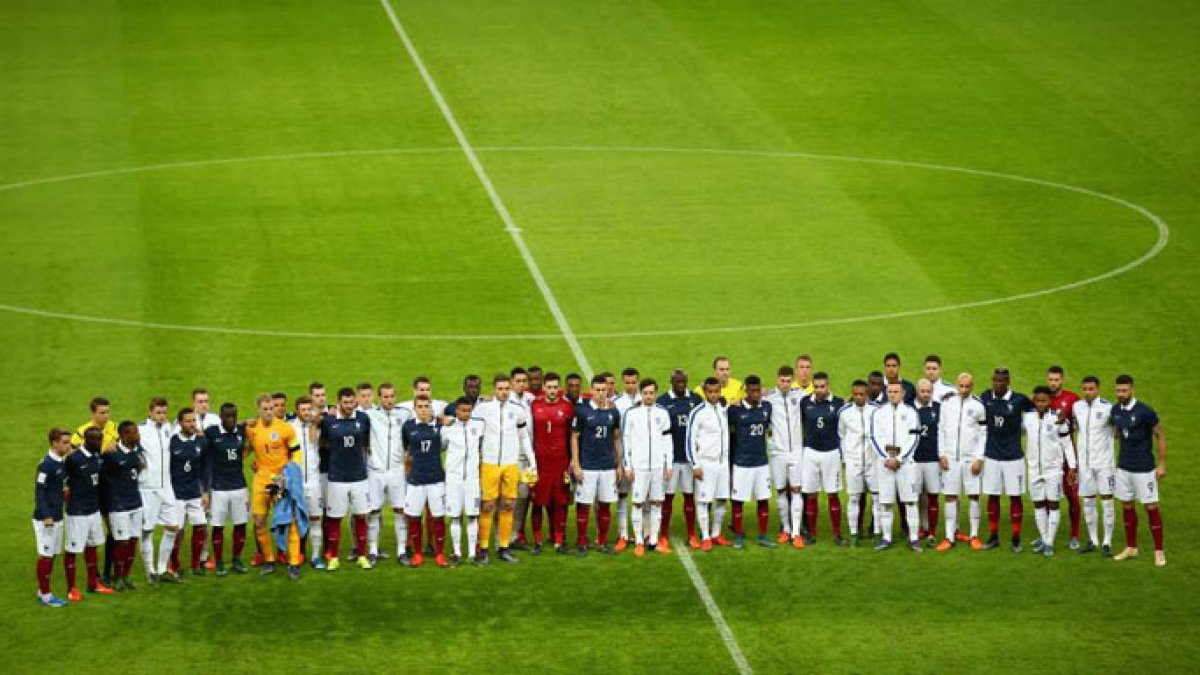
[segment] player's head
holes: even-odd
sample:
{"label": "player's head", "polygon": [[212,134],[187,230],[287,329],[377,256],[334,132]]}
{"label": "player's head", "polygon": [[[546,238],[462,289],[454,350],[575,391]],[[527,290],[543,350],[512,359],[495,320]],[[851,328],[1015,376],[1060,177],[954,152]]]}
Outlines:
{"label": "player's head", "polygon": [[457,400],[454,407],[456,419],[464,423],[469,422],[473,411],[473,401],[470,399],[464,397]]}
{"label": "player's head", "polygon": [[878,371],[871,371],[868,376],[868,391],[870,398],[874,399],[878,398],[884,389],[884,377],[882,372]]}
{"label": "player's head", "polygon": [[49,430],[48,435],[48,439],[51,451],[57,456],[62,457],[69,453],[71,446],[70,441],[71,433],[65,429],[54,427]]}
{"label": "player's head", "polygon": [[723,355],[719,355],[713,359],[713,373],[722,387],[727,382],[731,375],[731,363],[729,358]]}
{"label": "player's head", "polygon": [[1044,385],[1039,385],[1034,388],[1033,393],[1033,404],[1038,413],[1043,414],[1047,412],[1050,408],[1053,393],[1049,387]]}
{"label": "player's head", "polygon": [[283,419],[286,417],[287,407],[287,395],[283,392],[276,392],[271,395],[274,408],[274,418]]}
{"label": "player's head", "polygon": [[744,383],[745,389],[745,400],[751,405],[757,405],[760,401],[762,397],[762,385],[761,378],[755,374],[747,376]]}
{"label": "player's head", "polygon": [[638,370],[632,367],[628,367],[622,370],[622,383],[626,394],[634,394],[640,390],[639,383],[639,379],[640,375]]}
{"label": "player's head", "polygon": [[117,430],[120,442],[124,447],[132,449],[137,448],[140,442],[140,433],[136,424],[130,420],[124,420],[118,424]]}
{"label": "player's head", "polygon": [[432,398],[432,385],[429,377],[421,375],[414,378],[412,382],[412,392],[414,399],[419,396],[424,396]]}
{"label": "player's head", "polygon": [[645,378],[640,381],[637,386],[637,390],[641,396],[641,403],[646,406],[654,406],[657,398],[658,384],[653,378]]}
{"label": "player's head", "polygon": [[973,389],[973,375],[968,372],[963,372],[958,375],[956,379],[956,389],[958,394],[961,398],[966,399],[972,395]]}
{"label": "player's head", "polygon": [[1127,404],[1133,399],[1134,381],[1133,377],[1127,374],[1120,374],[1115,380],[1115,392],[1118,402],[1123,405]]}
{"label": "player's head", "polygon": [[829,379],[828,374],[822,371],[814,374],[812,378],[813,394],[817,400],[824,400],[829,397]]}
{"label": "player's head", "polygon": [[528,373],[523,367],[517,366],[510,371],[510,378],[512,391],[519,396],[527,390],[529,382]]}
{"label": "player's head", "polygon": [[606,391],[609,396],[613,396],[616,390],[616,379],[613,373],[606,371],[599,374],[603,378],[607,387]]}
{"label": "player's head", "polygon": [[96,453],[101,452],[103,445],[103,433],[100,428],[94,427],[90,427],[84,431],[83,440],[83,445],[89,452]]}
{"label": "player's head", "polygon": [[527,370],[529,382],[529,388],[531,392],[540,392],[544,384],[544,372],[541,366],[535,365],[531,365]]}
{"label": "player's head", "polygon": [[469,374],[464,379],[462,385],[463,396],[473,401],[477,400],[482,395],[482,381],[480,376],[475,374]]}
{"label": "player's head", "polygon": [[795,381],[803,387],[807,387],[811,380],[813,365],[812,358],[807,354],[801,354],[796,358],[795,365]]}
{"label": "player's head", "polygon": [[1007,393],[1011,382],[1011,376],[1007,367],[998,367],[994,369],[992,376],[992,390],[995,395],[1002,396]]}
{"label": "player's head", "polygon": [[428,396],[421,395],[414,399],[414,409],[418,420],[423,423],[427,423],[432,420],[433,415],[432,406],[432,402]]}
{"label": "player's head", "polygon": [[188,406],[180,409],[177,413],[176,421],[183,435],[188,436],[194,436],[197,432],[197,416],[194,410]]}
{"label": "player's head", "polygon": [[238,421],[237,414],[237,408],[235,404],[226,402],[222,404],[220,408],[219,415],[223,428],[230,430],[234,429]]}
{"label": "player's head", "polygon": [[276,419],[275,406],[272,396],[269,394],[262,394],[256,398],[255,406],[260,418],[263,422],[268,424]]}
{"label": "player's head", "polygon": [[579,401],[582,394],[582,377],[577,373],[569,373],[565,379],[565,396],[572,401]]}
{"label": "player's head", "polygon": [[557,401],[561,390],[561,382],[559,374],[553,371],[547,373],[543,376],[539,375],[541,392],[546,401],[553,403]]}
{"label": "player's head", "polygon": [[605,374],[601,373],[594,376],[591,380],[591,390],[593,402],[598,405],[602,405],[608,398],[609,384]]}
{"label": "player's head", "polygon": [[865,405],[868,399],[868,385],[866,381],[858,379],[853,381],[851,388],[851,397],[855,405],[860,407]]}
{"label": "player's head", "polygon": [[1048,368],[1046,378],[1046,382],[1052,393],[1052,395],[1056,395],[1062,389],[1065,377],[1064,369],[1058,365],[1053,365]]}
{"label": "player's head", "polygon": [[688,377],[685,370],[677,368],[672,371],[670,378],[670,383],[672,391],[678,396],[685,395],[687,391],[688,383]]}
{"label": "player's head", "polygon": [[933,386],[931,381],[927,378],[920,378],[916,385],[916,399],[923,405],[929,404],[932,399],[933,391]]}
{"label": "player's head", "polygon": [[722,384],[719,379],[714,376],[707,377],[703,384],[703,388],[705,400],[710,404],[716,405],[719,401]]}
{"label": "player's head", "polygon": [[192,407],[196,411],[198,418],[205,415],[211,410],[209,391],[205,388],[199,387],[193,389],[191,395]]}
{"label": "player's head", "polygon": [[297,398],[294,404],[297,418],[304,422],[311,422],[314,417],[314,413],[313,402],[311,397],[305,395]]}
{"label": "player's head", "polygon": [[936,382],[940,380],[942,375],[942,361],[939,355],[934,354],[930,354],[925,357],[924,364],[924,369],[925,377],[931,382]]}
{"label": "player's head", "polygon": [[338,412],[344,417],[348,417],[352,416],[356,408],[358,399],[355,390],[349,387],[341,387],[337,393],[337,402]]}
{"label": "player's head", "polygon": [[357,407],[363,410],[367,410],[371,408],[373,400],[373,388],[370,382],[364,381],[358,384],[355,389],[356,403]]}
{"label": "player's head", "polygon": [[889,403],[894,406],[902,403],[904,396],[904,388],[900,382],[892,382],[887,385],[887,398]]}
{"label": "player's head", "polygon": [[110,404],[109,400],[103,397],[94,397],[89,403],[89,408],[91,415],[91,420],[95,426],[103,427],[110,420]]}
{"label": "player's head", "polygon": [[884,356],[883,363],[884,371],[888,382],[899,379],[899,372],[901,363],[899,355],[895,352],[890,352]]}
{"label": "player's head", "polygon": [[1096,399],[1099,395],[1100,382],[1097,376],[1092,375],[1085,376],[1081,383],[1081,392],[1084,399],[1090,402]]}
{"label": "player's head", "polygon": [[379,385],[378,390],[378,395],[381,408],[389,411],[393,409],[395,405],[397,396],[395,385],[389,382],[384,382]]}
{"label": "player's head", "polygon": [[308,393],[312,400],[314,409],[322,412],[327,408],[327,394],[325,386],[322,383],[314,381],[308,386]]}
{"label": "player's head", "polygon": [[509,375],[505,373],[497,373],[493,379],[493,397],[498,401],[506,401],[511,390],[511,380]]}
{"label": "player's head", "polygon": [[154,423],[161,425],[167,423],[167,417],[168,403],[166,399],[162,397],[158,396],[151,398],[148,406],[149,416]]}
{"label": "player's head", "polygon": [[795,376],[795,371],[792,366],[784,365],[778,368],[777,373],[777,388],[782,393],[786,393],[791,389]]}

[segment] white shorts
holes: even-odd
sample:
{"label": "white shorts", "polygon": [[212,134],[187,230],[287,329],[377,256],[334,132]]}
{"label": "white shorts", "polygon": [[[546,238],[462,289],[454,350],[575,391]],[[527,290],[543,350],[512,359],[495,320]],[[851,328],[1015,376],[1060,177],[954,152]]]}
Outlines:
{"label": "white shorts", "polygon": [[69,553],[82,553],[86,547],[96,547],[102,545],[105,541],[101,514],[97,512],[83,516],[66,515],[66,539],[65,550]]}
{"label": "white shorts", "polygon": [[918,493],[918,471],[915,463],[910,461],[901,464],[897,471],[892,471],[884,466],[884,460],[880,458],[877,462],[877,471],[879,487],[879,501],[881,505],[891,505],[898,501],[905,504],[917,502]]}
{"label": "white shorts", "polygon": [[[790,478],[792,467],[799,464],[801,453],[780,451],[772,454],[770,460],[770,471],[772,484],[777,491],[784,491],[793,486]],[[793,487],[799,487],[798,483]]]}
{"label": "white shorts", "polygon": [[359,515],[366,515],[371,511],[369,497],[368,480],[363,480],[354,482],[338,482],[330,481],[327,486],[326,512],[329,517],[336,518],[345,518],[348,514]]}
{"label": "white shorts", "polygon": [[233,525],[245,525],[249,519],[248,488],[242,488],[233,490],[214,490],[211,494],[211,518],[213,527],[223,527],[228,522]]}
{"label": "white shorts", "polygon": [[717,500],[727,500],[730,495],[730,474],[729,467],[718,463],[702,463],[700,467],[703,473],[703,479],[695,479],[696,497],[697,501],[703,504],[707,504]]}
{"label": "white shorts", "polygon": [[386,471],[369,470],[368,475],[368,482],[370,511],[380,511],[384,507],[385,493],[388,504],[394,509],[404,509],[406,502],[406,489],[407,485],[403,467],[399,467]]}
{"label": "white shorts", "polygon": [[918,462],[914,464],[917,468],[917,476],[918,480],[917,485],[919,493],[933,494],[940,494],[942,491],[942,471],[939,462]]}
{"label": "white shorts", "polygon": [[319,519],[325,510],[324,487],[324,482],[318,478],[306,482],[304,488],[304,498],[305,504],[310,520],[314,520]]}
{"label": "white shorts", "polygon": [[177,499],[175,503],[175,514],[177,518],[175,525],[178,527],[184,527],[186,522],[194,526],[207,524],[207,518],[200,498],[181,500]]}
{"label": "white shorts", "polygon": [[33,518],[32,523],[34,531],[38,555],[44,557],[51,557],[61,553],[63,542],[63,521],[57,521],[50,527],[45,526],[42,521]]}
{"label": "white shorts", "polygon": [[471,480],[464,481],[458,478],[448,477],[446,484],[446,507],[447,515],[454,519],[463,516],[473,517],[480,515],[481,499],[481,487],[478,478]]}
{"label": "white shorts", "polygon": [[1025,490],[1026,470],[1026,462],[1022,459],[1005,461],[985,458],[981,474],[982,490],[984,494],[993,495],[1022,496]]}
{"label": "white shorts", "polygon": [[648,501],[655,502],[661,502],[665,496],[665,482],[662,468],[656,469],[636,469],[630,488],[632,502],[636,504],[643,504]]}
{"label": "white shorts", "polygon": [[1042,475],[1034,476],[1029,482],[1029,494],[1031,499],[1036,502],[1045,501],[1052,501],[1057,502],[1063,498],[1063,477],[1061,473],[1057,473],[1053,475]]}
{"label": "white shorts", "polygon": [[176,512],[176,502],[172,488],[151,489],[140,489],[142,504],[142,525],[145,531],[153,530],[157,526],[175,526],[178,522],[179,516]]}
{"label": "white shorts", "polygon": [[1116,476],[1114,471],[1110,466],[1102,468],[1088,468],[1079,470],[1078,480],[1079,484],[1079,496],[1084,497],[1093,497],[1099,495],[1112,497],[1116,488]]}
{"label": "white shorts", "polygon": [[1135,500],[1144,504],[1156,504],[1159,500],[1155,471],[1143,472],[1134,472],[1118,469],[1116,483],[1115,498],[1123,502],[1131,502]]}
{"label": "white shorts", "polygon": [[110,530],[115,541],[126,541],[142,536],[143,510],[139,508],[134,510],[108,513]]}
{"label": "white shorts", "polygon": [[673,495],[679,492],[686,494],[692,494],[694,491],[694,479],[692,467],[690,463],[681,463],[677,462],[673,464],[671,478],[665,487],[666,493]]}
{"label": "white shorts", "polygon": [[874,460],[864,464],[854,461],[845,463],[846,477],[846,490],[849,495],[860,495],[866,492],[874,494],[878,492],[878,481],[877,464]]}
{"label": "white shorts", "polygon": [[582,470],[582,480],[577,484],[575,497],[577,504],[583,504],[590,505],[597,501],[603,503],[613,503],[617,501],[618,497],[616,474],[615,470]]}
{"label": "white shorts", "polygon": [[950,462],[950,468],[942,473],[942,490],[944,494],[956,497],[963,493],[969,496],[976,496],[980,495],[982,471],[979,475],[974,475],[970,472],[973,460],[965,459]]}
{"label": "white shorts", "polygon": [[431,516],[435,518],[443,518],[446,514],[446,482],[440,482],[426,485],[415,485],[409,484],[406,488],[404,510],[410,517],[421,517],[427,506]]}
{"label": "white shorts", "polygon": [[617,489],[619,496],[623,497],[630,494],[632,489],[632,483],[623,478],[617,481]]}
{"label": "white shorts", "polygon": [[754,467],[745,467],[734,465],[732,479],[732,499],[741,502],[750,502],[760,500],[769,499],[771,495],[770,474],[770,467],[765,465]]}
{"label": "white shorts", "polygon": [[841,488],[841,460],[839,451],[818,451],[805,447],[803,454],[800,485],[803,493],[808,494],[816,494],[822,490],[827,494],[837,494]]}

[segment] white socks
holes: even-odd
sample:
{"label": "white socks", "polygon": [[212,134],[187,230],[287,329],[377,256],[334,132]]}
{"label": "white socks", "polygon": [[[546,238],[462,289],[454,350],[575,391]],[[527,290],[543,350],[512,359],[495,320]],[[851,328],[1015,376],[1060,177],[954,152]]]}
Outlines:
{"label": "white socks", "polygon": [[698,502],[696,512],[697,523],[699,535],[701,540],[710,539],[710,520],[709,509],[711,503]]}
{"label": "white socks", "polygon": [[946,540],[953,542],[956,540],[958,521],[958,500],[951,501],[947,500],[944,505],[945,511],[945,524]]}
{"label": "white socks", "polygon": [[1090,541],[1094,545],[1099,545],[1097,514],[1096,501],[1096,497],[1084,497],[1082,500],[1083,513]]}
{"label": "white socks", "polygon": [[142,555],[145,571],[148,576],[156,575],[153,536],[153,530],[142,532],[141,543]]}
{"label": "white socks", "polygon": [[917,542],[919,533],[919,511],[916,503],[909,503],[904,505],[906,519],[909,531],[909,542]]}
{"label": "white socks", "polygon": [[725,516],[727,506],[725,500],[719,500],[714,505],[713,521],[710,526],[711,534],[712,538],[720,537],[721,528],[723,524],[723,520]]}
{"label": "white socks", "polygon": [[632,513],[632,524],[635,544],[640,544],[644,541],[643,536],[644,532],[643,528],[644,516],[644,505],[633,504]]}
{"label": "white socks", "polygon": [[777,510],[781,521],[783,532],[790,534],[794,531],[791,526],[791,522],[797,522],[789,504],[787,491],[780,491],[776,496]]}
{"label": "white socks", "polygon": [[310,519],[308,534],[312,560],[319,560],[323,551],[323,532],[321,523],[319,518],[315,519]]}
{"label": "white socks", "polygon": [[379,548],[379,538],[381,527],[381,513],[375,512],[368,515],[368,550],[371,555],[377,555]]}
{"label": "white socks", "polygon": [[167,572],[171,554],[177,534],[177,531],[168,530],[164,529],[160,544],[157,563],[158,563],[157,569],[159,574]]}
{"label": "white socks", "polygon": [[616,511],[616,515],[618,522],[618,532],[619,538],[628,539],[628,531],[629,499],[628,495],[619,495]]}
{"label": "white socks", "polygon": [[1048,509],[1040,507],[1035,507],[1035,520],[1040,539],[1043,543],[1052,545],[1052,541],[1048,536]]}
{"label": "white socks", "polygon": [[875,509],[876,513],[876,526],[883,535],[883,539],[890,542],[892,540],[893,522],[893,512],[892,505],[877,505]]}
{"label": "white socks", "polygon": [[462,531],[461,518],[450,518],[450,535],[452,543],[454,556],[461,556],[461,545]]}
{"label": "white socks", "polygon": [[802,526],[804,515],[804,500],[801,493],[793,493],[791,501],[791,522],[794,526],[790,533],[794,536],[799,536],[803,530]]}
{"label": "white socks", "polygon": [[861,509],[860,504],[859,495],[849,495],[847,503],[847,515],[848,525],[851,537],[858,536],[858,517]]}
{"label": "white socks", "polygon": [[650,527],[648,541],[652,543],[657,543],[658,537],[661,530],[662,510],[662,503],[651,503],[649,511],[650,515]]}
{"label": "white socks", "polygon": [[1115,507],[1113,499],[1101,499],[1101,505],[1103,517],[1103,544],[1111,546],[1112,536],[1115,523]]}
{"label": "white socks", "polygon": [[408,525],[406,515],[402,512],[394,512],[394,529],[397,541],[397,556],[403,556],[407,549],[407,543]]}
{"label": "white socks", "polygon": [[969,513],[970,525],[970,535],[973,539],[978,537],[981,518],[981,504],[979,499],[970,499]]}
{"label": "white socks", "polygon": [[1053,546],[1057,530],[1059,525],[1061,513],[1061,509],[1048,510],[1047,519],[1047,525],[1046,538],[1042,539],[1048,546]]}
{"label": "white socks", "polygon": [[468,558],[473,560],[475,557],[475,552],[478,544],[479,530],[479,520],[478,516],[470,516],[467,527],[468,545]]}

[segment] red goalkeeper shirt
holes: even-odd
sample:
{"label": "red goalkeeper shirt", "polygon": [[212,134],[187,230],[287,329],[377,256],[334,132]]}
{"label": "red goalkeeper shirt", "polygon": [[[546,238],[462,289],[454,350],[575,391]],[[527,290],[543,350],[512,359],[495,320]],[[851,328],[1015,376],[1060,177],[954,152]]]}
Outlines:
{"label": "red goalkeeper shirt", "polygon": [[570,462],[569,445],[571,426],[574,415],[574,407],[572,403],[561,396],[552,404],[543,398],[536,400],[531,404],[533,424],[533,445],[540,473],[565,471]]}

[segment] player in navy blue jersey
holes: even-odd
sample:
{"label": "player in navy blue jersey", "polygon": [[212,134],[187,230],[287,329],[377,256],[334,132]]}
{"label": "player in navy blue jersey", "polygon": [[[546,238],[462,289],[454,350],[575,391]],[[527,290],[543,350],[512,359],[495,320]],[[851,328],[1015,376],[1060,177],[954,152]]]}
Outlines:
{"label": "player in navy blue jersey", "polygon": [[38,556],[36,569],[39,587],[39,600],[44,607],[66,607],[67,602],[51,594],[51,576],[54,558],[61,550],[63,538],[64,489],[67,477],[65,458],[70,449],[70,432],[64,429],[54,428],[49,431],[49,451],[42,458],[37,467],[34,489],[34,507],[32,520]]}
{"label": "player in navy blue jersey", "polygon": [[936,398],[933,382],[927,378],[921,378],[917,384],[917,396],[913,403],[920,421],[921,431],[914,457],[918,482],[919,498],[927,500],[924,511],[921,515],[923,522],[917,538],[926,540],[927,545],[932,546],[937,544],[936,536],[939,513],[939,499],[942,483],[942,473],[938,448],[939,434],[939,419],[941,415],[941,403]]}
{"label": "player in navy blue jersey", "polygon": [[675,493],[682,492],[685,522],[690,548],[699,548],[699,542],[696,536],[696,515],[692,467],[687,457],[686,444],[686,430],[688,417],[693,409],[704,402],[701,397],[688,389],[688,378],[685,371],[676,368],[671,374],[670,389],[658,398],[657,403],[669,412],[671,420],[671,434],[673,446],[673,460],[671,476],[665,487],[665,496],[662,508],[662,519],[659,537],[659,550],[665,553],[669,551],[670,524]]}
{"label": "player in navy blue jersey", "polygon": [[404,513],[408,514],[408,532],[409,546],[414,552],[410,559],[411,567],[420,567],[423,561],[421,515],[428,509],[435,542],[435,562],[440,567],[449,567],[449,562],[444,554],[445,524],[446,473],[442,463],[442,425],[434,416],[431,399],[422,394],[413,401],[416,419],[408,419],[402,426],[401,437],[408,466],[407,487],[405,494]]}
{"label": "player in navy blue jersey", "polygon": [[916,388],[913,383],[900,376],[901,361],[899,356],[896,352],[892,352],[885,355],[883,360],[884,368],[884,378],[883,387],[885,391],[887,385],[894,382],[899,382],[903,388],[904,396],[904,402],[911,406],[916,396]]}
{"label": "player in navy blue jersey", "polygon": [[[839,414],[845,402],[830,392],[828,375],[822,371],[813,376],[814,393],[801,400],[800,410],[803,426],[804,445],[802,455],[801,486],[804,497],[803,503],[806,533],[801,535],[805,544],[815,543],[820,492],[824,491],[827,497],[835,545],[845,545],[841,530],[841,508],[840,497],[842,470],[838,430]],[[798,506],[793,499],[792,512],[795,519]]]}
{"label": "player in navy blue jersey", "polygon": [[611,519],[610,505],[618,500],[617,483],[622,461],[620,438],[620,414],[612,404],[606,379],[602,373],[592,377],[592,397],[577,404],[572,430],[571,450],[572,454],[571,471],[577,483],[576,495],[577,511],[578,552],[581,557],[587,554],[587,533],[590,508],[596,503],[598,532],[596,543],[602,553],[612,553],[613,549],[608,544],[608,535]]}
{"label": "player in navy blue jersey", "polygon": [[[1115,496],[1122,505],[1127,547],[1113,558],[1119,561],[1138,557],[1138,523],[1135,500],[1144,504],[1154,542],[1155,566],[1163,567],[1166,563],[1163,541],[1163,525],[1159,503],[1159,485],[1166,475],[1166,448],[1165,435],[1157,413],[1148,405],[1138,400],[1134,394],[1134,380],[1130,375],[1122,374],[1115,379],[1117,404],[1112,410],[1112,422],[1119,447]],[[1158,460],[1156,465],[1154,453],[1155,441],[1158,447]]]}
{"label": "player in navy blue jersey", "polygon": [[182,544],[184,527],[190,522],[192,528],[190,569],[194,575],[202,576],[206,574],[206,568],[201,565],[201,556],[207,540],[207,513],[210,502],[207,439],[197,425],[197,415],[193,409],[184,407],[178,411],[176,423],[178,430],[171,438],[169,449],[171,457],[170,461],[171,481],[176,500],[175,507],[180,534],[176,539],[172,550],[169,571],[177,575],[183,572],[179,557]]}
{"label": "player in navy blue jersey", "polygon": [[1010,389],[1011,377],[1007,368],[997,367],[992,376],[992,388],[980,396],[986,415],[986,437],[983,468],[981,477],[983,493],[988,495],[987,511],[990,536],[983,549],[999,547],[1000,495],[1009,496],[1012,551],[1017,554],[1021,551],[1020,536],[1023,514],[1022,496],[1025,490],[1026,466],[1021,445],[1022,415],[1032,409],[1032,402],[1025,396]]}
{"label": "player in navy blue jersey", "polygon": [[[329,471],[326,515],[330,523],[327,533],[327,569],[334,572],[340,565],[338,557],[341,519],[352,514],[352,531],[355,539],[358,565],[364,569],[371,569],[373,565],[367,555],[367,516],[370,511],[368,487],[367,459],[370,452],[370,421],[367,413],[358,409],[354,390],[347,386],[338,391],[337,413],[325,413],[321,425],[321,445],[329,457]],[[372,395],[369,383],[365,390],[368,396]]]}
{"label": "player in navy blue jersey", "polygon": [[727,411],[730,433],[732,438],[731,455],[733,462],[732,485],[732,523],[735,536],[734,547],[739,549],[744,548],[743,510],[746,502],[757,501],[758,545],[774,549],[777,545],[768,534],[768,527],[771,486],[767,450],[767,433],[770,428],[773,408],[770,402],[763,400],[761,379],[756,375],[750,375],[744,380],[745,398],[738,403],[730,406]]}
{"label": "player in navy blue jersey", "polygon": [[104,435],[100,428],[90,427],[84,431],[82,445],[66,457],[67,484],[70,498],[66,505],[66,525],[67,535],[64,561],[68,588],[68,600],[75,602],[82,600],[83,596],[76,585],[76,555],[83,552],[86,568],[88,593],[113,594],[113,590],[99,582],[97,566],[97,549],[105,540],[100,508],[103,461],[101,455],[103,448]]}
{"label": "player in navy blue jersey", "polygon": [[206,466],[210,488],[212,539],[216,576],[226,576],[224,560],[224,529],[227,523],[233,525],[231,570],[240,575],[247,571],[240,557],[246,541],[249,516],[249,493],[243,469],[247,438],[244,424],[239,422],[237,407],[231,403],[225,403],[220,408],[220,423],[207,429],[205,433],[208,441],[208,459]]}
{"label": "player in navy blue jersey", "polygon": [[110,530],[115,540],[113,589],[118,591],[135,590],[135,586],[129,578],[139,546],[139,537],[142,533],[143,505],[140,487],[140,474],[147,467],[140,446],[140,429],[134,422],[126,420],[117,425],[118,441],[115,451],[103,453],[104,478],[108,486],[107,494]]}

